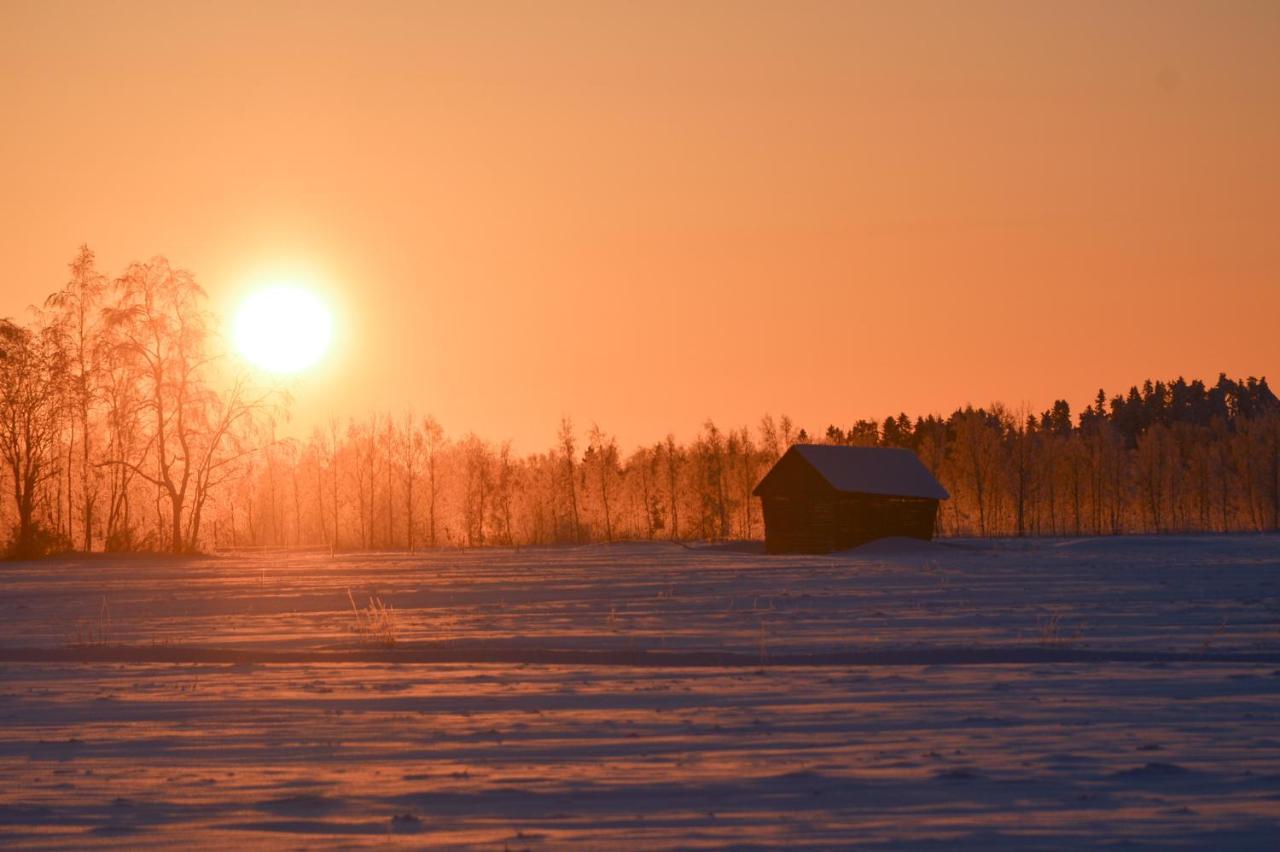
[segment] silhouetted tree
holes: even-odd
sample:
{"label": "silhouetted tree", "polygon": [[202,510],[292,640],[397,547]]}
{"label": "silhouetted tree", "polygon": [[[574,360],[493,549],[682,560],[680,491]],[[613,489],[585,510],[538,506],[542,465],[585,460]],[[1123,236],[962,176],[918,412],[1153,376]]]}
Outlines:
{"label": "silhouetted tree", "polygon": [[104,464],[124,466],[152,484],[167,498],[170,528],[167,545],[176,554],[197,549],[203,509],[212,489],[225,481],[225,471],[235,459],[256,449],[242,440],[249,419],[266,398],[249,396],[245,379],[235,378],[224,393],[214,388],[212,372],[218,357],[210,348],[210,316],[204,304],[205,294],[188,271],[172,268],[166,259],[158,256],[149,262],[132,264],[116,284],[117,300],[105,315],[114,332],[113,342],[136,387],[144,421],[149,428],[145,445],[146,459],[110,458]]}
{"label": "silhouetted tree", "polygon": [[30,330],[0,319],[0,452],[8,468],[17,518],[8,549],[9,555],[21,558],[38,557],[57,546],[56,536],[36,522],[35,515],[39,488],[58,473],[58,443],[61,413],[67,391],[66,365],[54,331],[49,328]]}

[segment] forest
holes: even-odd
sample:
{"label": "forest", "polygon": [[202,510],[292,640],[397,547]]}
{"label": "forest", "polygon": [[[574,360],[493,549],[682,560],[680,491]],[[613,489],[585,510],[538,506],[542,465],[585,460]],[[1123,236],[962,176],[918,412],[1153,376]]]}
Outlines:
{"label": "forest", "polygon": [[7,556],[26,559],[67,551],[191,553],[254,547],[317,547],[345,551],[583,543],[638,539],[719,540],[762,538],[761,509],[750,493],[767,468],[793,443],[816,442],[912,448],[953,495],[940,509],[940,533],[947,536],[1104,535],[1131,533],[1268,531],[1280,529],[1280,402],[1264,378],[1145,381],[1118,395],[1101,391],[1078,415],[1061,399],[1043,413],[996,404],[910,418],[906,413],[808,432],[783,414],[729,429],[707,420],[696,437],[682,442],[671,434],[625,453],[607,429],[561,421],[555,446],[525,456],[470,432],[451,436],[432,416],[382,412],[325,423],[304,439],[275,437],[290,404],[286,393],[257,381],[224,349],[204,293],[193,275],[160,257],[131,264],[114,279],[98,270],[93,252],[83,246],[69,266],[69,280],[24,322],[0,320],[0,429]]}

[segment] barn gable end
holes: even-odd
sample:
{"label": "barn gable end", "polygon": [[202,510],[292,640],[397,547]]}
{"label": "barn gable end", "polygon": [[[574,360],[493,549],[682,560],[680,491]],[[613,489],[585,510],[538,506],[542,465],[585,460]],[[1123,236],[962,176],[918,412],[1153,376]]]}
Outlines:
{"label": "barn gable end", "polygon": [[766,474],[753,491],[753,495],[758,497],[782,495],[834,495],[836,490],[829,480],[801,454],[787,451]]}

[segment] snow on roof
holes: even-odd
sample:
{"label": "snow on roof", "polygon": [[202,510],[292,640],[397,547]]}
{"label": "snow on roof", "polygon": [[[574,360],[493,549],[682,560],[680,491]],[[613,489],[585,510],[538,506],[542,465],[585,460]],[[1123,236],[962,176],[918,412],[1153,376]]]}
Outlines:
{"label": "snow on roof", "polygon": [[834,445],[797,444],[791,447],[838,491],[847,492],[947,500],[950,496],[913,452],[909,449]]}

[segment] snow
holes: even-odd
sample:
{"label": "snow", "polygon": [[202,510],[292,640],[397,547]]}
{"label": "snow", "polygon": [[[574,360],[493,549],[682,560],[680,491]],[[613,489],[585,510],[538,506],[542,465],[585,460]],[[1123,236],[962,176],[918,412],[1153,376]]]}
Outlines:
{"label": "snow", "polygon": [[[1280,833],[1280,537],[1200,536],[1061,540],[885,541],[833,556],[765,556],[754,546],[657,544],[351,556],[262,554],[191,560],[103,557],[0,567],[0,836],[4,844],[46,848],[190,846],[194,848],[401,845],[561,848],[788,845],[804,847],[1059,849],[1126,842],[1136,848],[1273,848]],[[373,595],[396,608],[395,648],[355,633],[348,590],[361,607]]]}

